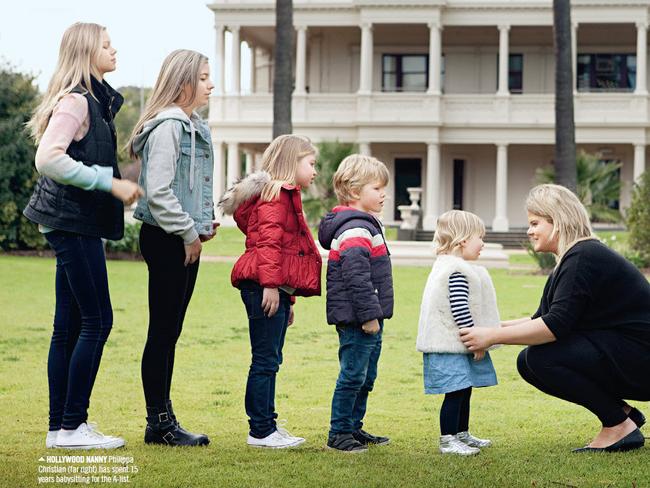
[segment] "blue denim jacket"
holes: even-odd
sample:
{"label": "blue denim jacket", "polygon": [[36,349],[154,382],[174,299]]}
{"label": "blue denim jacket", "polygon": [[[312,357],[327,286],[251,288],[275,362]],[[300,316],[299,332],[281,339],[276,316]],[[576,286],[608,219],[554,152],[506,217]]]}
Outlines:
{"label": "blue denim jacket", "polygon": [[155,118],[147,122],[142,132],[134,142],[134,149],[141,159],[142,165],[139,182],[145,190],[145,196],[139,200],[134,214],[135,218],[149,224],[159,226],[168,233],[180,235],[187,245],[201,234],[211,234],[214,215],[213,188],[213,152],[209,126],[194,113],[191,119],[178,107],[173,107],[162,112]]}

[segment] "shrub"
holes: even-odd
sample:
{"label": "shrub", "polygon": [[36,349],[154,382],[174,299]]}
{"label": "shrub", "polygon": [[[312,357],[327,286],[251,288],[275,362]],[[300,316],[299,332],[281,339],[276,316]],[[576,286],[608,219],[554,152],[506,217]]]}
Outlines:
{"label": "shrub", "polygon": [[635,186],[632,201],[627,213],[627,223],[630,234],[629,237],[629,244],[630,248],[640,259],[646,263],[650,263],[650,171],[646,171]]}
{"label": "shrub", "polygon": [[533,247],[533,246],[528,240],[522,243],[523,247],[527,250],[528,254],[533,258],[538,266],[540,271],[546,274],[550,273],[554,268],[556,264],[556,260],[555,255],[551,253],[541,252],[536,252]]}
{"label": "shrub", "polygon": [[106,240],[106,250],[110,252],[123,252],[133,254],[139,254],[139,234],[141,225],[140,221],[135,223],[125,223],[124,237],[120,240],[116,241]]}

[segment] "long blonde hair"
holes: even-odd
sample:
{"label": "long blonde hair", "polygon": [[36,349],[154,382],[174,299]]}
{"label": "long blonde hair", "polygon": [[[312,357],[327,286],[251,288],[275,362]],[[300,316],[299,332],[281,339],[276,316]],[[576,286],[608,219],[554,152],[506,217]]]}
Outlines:
{"label": "long blonde hair", "polygon": [[554,184],[542,184],[531,189],[526,200],[526,209],[530,213],[543,218],[553,225],[551,238],[557,236],[558,240],[557,254],[560,259],[577,241],[596,237],[593,233],[587,211],[575,194],[563,186]]}
{"label": "long blonde hair", "polygon": [[101,37],[105,27],[95,23],[85,23],[77,22],[68,28],[64,33],[60,45],[57,65],[42,100],[35,111],[27,126],[33,139],[38,143],[46,129],[53,111],[57,103],[77,86],[81,85],[94,96],[91,84],[91,76],[99,77],[96,68],[96,63],[101,47]]}
{"label": "long blonde hair", "polygon": [[316,156],[318,151],[308,137],[297,135],[287,134],[276,137],[267,148],[263,154],[262,159],[262,169],[270,175],[271,181],[265,185],[260,197],[261,201],[271,201],[275,199],[279,196],[281,189],[284,184],[295,184],[295,179],[299,161],[306,156],[313,154]]}
{"label": "long blonde hair", "polygon": [[[163,110],[176,103],[184,104],[192,102],[195,98],[200,74],[201,66],[209,59],[204,55],[196,51],[180,49],[172,52],[165,58],[150,97],[141,116],[133,129],[131,136],[126,146],[132,158],[137,158],[133,145],[135,137],[141,132],[146,122],[154,118]],[[182,100],[183,92],[186,86],[190,86],[190,100]]]}

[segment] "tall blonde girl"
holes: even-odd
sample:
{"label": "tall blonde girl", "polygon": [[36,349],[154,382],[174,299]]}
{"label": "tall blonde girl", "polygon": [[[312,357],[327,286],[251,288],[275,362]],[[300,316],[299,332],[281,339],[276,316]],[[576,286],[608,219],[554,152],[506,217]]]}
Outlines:
{"label": "tall blonde girl", "polygon": [[317,151],[308,138],[296,135],[282,135],[271,142],[263,156],[262,171],[249,175],[228,191],[220,203],[225,213],[233,215],[238,226],[246,236],[246,250],[234,266],[231,277],[233,286],[238,288],[247,312],[252,353],[252,359],[247,382],[245,405],[250,427],[247,442],[250,447],[273,448],[295,447],[304,442],[304,438],[292,436],[276,424],[275,397],[275,381],[282,359],[282,350],[287,329],[293,322],[293,305],[296,296],[320,295],[321,258],[303,214],[300,189],[309,187],[316,175],[315,167]]}
{"label": "tall blonde girl", "polygon": [[114,448],[124,445],[124,439],[103,435],[87,422],[89,401],[105,343],[112,327],[113,319],[102,239],[120,239],[124,233],[123,204],[131,205],[141,193],[137,184],[121,180],[116,157],[116,137],[113,119],[124,99],[104,80],[104,75],[116,69],[116,52],[106,29],[98,24],[76,23],[65,31],[60,47],[58,63],[47,90],[28,124],[32,136],[38,144],[35,163],[40,176],[33,194],[24,212],[25,217],[38,224],[56,255],[56,302],[53,329],[48,359],[49,407],[49,430],[46,437],[46,446],[73,449]]}
{"label": "tall blonde girl", "polygon": [[128,144],[131,155],[141,160],[142,166],[139,182],[145,190],[145,197],[139,201],[133,217],[143,222],[140,233],[140,248],[149,271],[149,322],[147,339],[143,354],[141,370],[147,414],[144,441],[151,444],[197,446],[209,444],[207,435],[191,433],[181,427],[174,414],[171,399],[171,386],[176,344],[182,330],[185,314],[192,296],[199,268],[199,257],[203,241],[211,239],[215,233],[212,187],[213,157],[210,130],[195,110],[207,104],[213,86],[209,76],[208,58],[196,51],[177,50],[168,55],[164,61],[151,96]]}

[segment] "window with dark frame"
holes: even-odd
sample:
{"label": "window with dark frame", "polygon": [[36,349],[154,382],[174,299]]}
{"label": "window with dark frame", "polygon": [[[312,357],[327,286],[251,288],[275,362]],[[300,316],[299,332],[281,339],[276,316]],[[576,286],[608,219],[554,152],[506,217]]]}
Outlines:
{"label": "window with dark frame", "polygon": [[428,54],[383,54],[382,59],[382,91],[387,92],[423,92],[427,90],[428,84]]}
{"label": "window with dark frame", "polygon": [[636,55],[629,53],[580,53],[577,57],[577,90],[583,92],[607,91],[620,92],[634,91],[636,85]]}
{"label": "window with dark frame", "polygon": [[465,160],[461,159],[453,159],[453,210],[463,210],[463,198],[464,176]]}
{"label": "window with dark frame", "polygon": [[[511,94],[523,94],[523,54],[509,54],[508,77],[508,89]],[[497,87],[499,83],[499,54],[497,54]]]}

